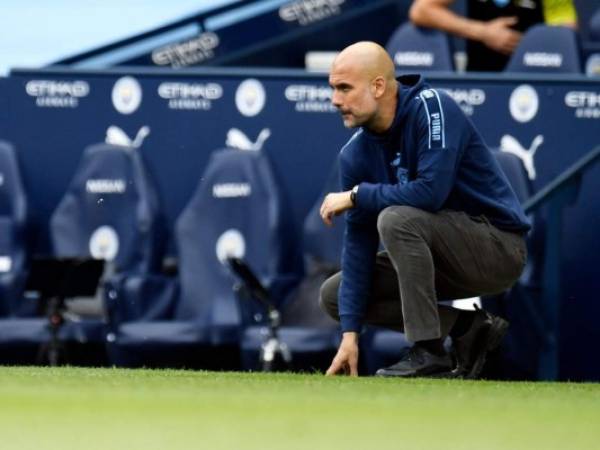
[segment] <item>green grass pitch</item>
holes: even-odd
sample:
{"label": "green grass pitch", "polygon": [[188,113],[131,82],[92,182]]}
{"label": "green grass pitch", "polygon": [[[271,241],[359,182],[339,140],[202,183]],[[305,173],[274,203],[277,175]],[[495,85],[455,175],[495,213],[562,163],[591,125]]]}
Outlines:
{"label": "green grass pitch", "polygon": [[64,450],[245,449],[441,449],[504,449],[600,449],[600,384],[550,383],[517,383],[453,380],[350,378],[343,377],[327,378],[321,375],[224,373],[158,370],[7,367],[0,369],[0,448],[4,450]]}

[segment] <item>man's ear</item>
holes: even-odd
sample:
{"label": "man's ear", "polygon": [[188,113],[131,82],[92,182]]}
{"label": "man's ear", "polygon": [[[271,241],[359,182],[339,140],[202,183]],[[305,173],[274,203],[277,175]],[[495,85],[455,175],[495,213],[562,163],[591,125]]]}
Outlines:
{"label": "man's ear", "polygon": [[385,78],[382,76],[377,76],[372,82],[372,91],[375,98],[377,99],[381,97],[385,91],[387,84]]}

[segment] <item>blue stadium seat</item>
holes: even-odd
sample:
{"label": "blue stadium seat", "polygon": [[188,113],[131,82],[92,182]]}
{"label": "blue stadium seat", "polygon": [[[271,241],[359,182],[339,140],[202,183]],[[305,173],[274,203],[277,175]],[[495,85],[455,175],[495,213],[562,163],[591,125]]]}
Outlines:
{"label": "blue stadium seat", "polygon": [[137,149],[106,144],[98,144],[89,147],[85,150],[75,175],[65,194],[52,215],[50,222],[51,236],[55,257],[93,257],[107,260],[114,264],[114,272],[155,272],[160,266],[164,241],[163,224],[156,191]]}
{"label": "blue stadium seat", "polygon": [[[182,364],[188,367],[213,365],[209,360],[202,361],[200,349],[221,348],[236,348],[236,363],[239,368],[239,346],[240,332],[244,326],[263,321],[265,312],[250,300],[238,302],[233,291],[235,280],[226,264],[226,257],[241,257],[252,267],[275,299],[284,299],[297,282],[301,274],[301,259],[297,257],[296,242],[290,216],[266,156],[262,152],[225,149],[213,153],[196,191],[177,221],[175,233],[179,259],[179,288],[173,295],[172,309],[163,308],[161,313],[141,321],[132,316],[116,327],[112,356],[115,363],[122,365],[154,364],[158,360],[168,365]],[[179,361],[164,356],[167,348],[171,355],[182,354],[184,348],[188,348],[187,357]]]}
{"label": "blue stadium seat", "polygon": [[20,172],[16,153],[12,145],[0,140],[0,353],[2,362],[14,364],[34,362],[39,346],[48,340],[49,334],[45,319],[35,315],[39,306],[37,299],[24,297],[24,293],[28,269],[28,255],[27,230],[28,208],[26,195]]}
{"label": "blue stadium seat", "polygon": [[[164,225],[155,188],[137,149],[106,144],[97,144],[86,148],[71,183],[50,219],[50,232],[55,257],[71,257],[104,259],[107,263],[105,277],[119,277],[134,273],[141,274],[157,272],[160,267],[164,242]],[[60,332],[64,339],[82,342],[104,342],[106,330],[101,297],[95,300],[67,302],[69,316],[75,315],[78,320],[68,321]]]}
{"label": "blue stadium seat", "polygon": [[[27,243],[26,232],[28,208],[26,196],[14,148],[8,142],[0,141],[0,316],[21,316],[31,314],[31,308],[23,299],[23,292],[25,284],[27,271]],[[23,311],[24,307],[30,311]]]}
{"label": "blue stadium seat", "polygon": [[454,71],[453,57],[449,37],[444,33],[437,30],[418,27],[409,22],[398,27],[386,44],[386,49],[392,58],[397,70],[403,73],[414,72],[421,73],[431,71]]}
{"label": "blue stadium seat", "polygon": [[576,31],[570,28],[554,26],[536,25],[526,32],[506,67],[505,72],[523,73],[522,72],[558,74],[573,73],[582,73],[582,67],[578,37]]}
{"label": "blue stadium seat", "polygon": [[598,8],[591,17],[589,21],[589,31],[591,39],[595,41],[600,41],[600,8]]}
{"label": "blue stadium seat", "polygon": [[[330,276],[339,271],[343,237],[344,225],[342,218],[334,221],[334,227],[327,227],[323,222],[320,215],[320,207],[325,194],[340,191],[338,163],[335,163],[322,192],[311,209],[304,222],[303,244],[306,275],[290,298],[282,308],[282,325],[279,331],[279,339],[286,344],[292,355],[292,370],[309,370],[318,369],[322,370],[328,366],[337,349],[340,337],[339,325],[324,312],[320,308],[318,304],[320,286]],[[266,331],[264,327],[255,326],[246,328],[241,344],[243,368],[250,370],[260,370],[259,358],[261,346],[264,342]]]}
{"label": "blue stadium seat", "polygon": [[[536,324],[535,304],[542,301],[541,294],[541,286],[544,263],[545,225],[542,217],[536,214],[531,217],[532,227],[527,237],[528,260],[520,278],[513,288],[498,296],[482,297],[482,304],[484,309],[507,318],[510,323],[509,331],[496,358],[492,358],[488,368],[492,376],[503,378],[519,378],[536,379],[537,355],[540,344],[540,329]],[[520,202],[524,203],[533,193],[533,188],[524,165],[517,155],[503,151],[494,151],[496,160],[509,182]]]}

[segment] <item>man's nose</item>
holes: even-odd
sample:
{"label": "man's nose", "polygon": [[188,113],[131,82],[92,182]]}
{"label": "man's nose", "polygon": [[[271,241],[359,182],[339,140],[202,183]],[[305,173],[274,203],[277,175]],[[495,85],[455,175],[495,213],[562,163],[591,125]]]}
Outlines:
{"label": "man's nose", "polygon": [[332,97],[331,102],[334,107],[339,108],[342,104],[340,97],[340,96],[335,90],[332,95]]}

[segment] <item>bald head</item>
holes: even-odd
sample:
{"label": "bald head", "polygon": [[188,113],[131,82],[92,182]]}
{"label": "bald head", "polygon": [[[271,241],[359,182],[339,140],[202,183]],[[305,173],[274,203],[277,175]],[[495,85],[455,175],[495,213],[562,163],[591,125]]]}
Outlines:
{"label": "bald head", "polygon": [[395,79],[395,71],[393,62],[385,49],[375,42],[362,41],[351,45],[341,51],[334,61],[332,68],[332,72],[337,69],[356,71],[371,79],[381,75],[389,84]]}
{"label": "bald head", "polygon": [[333,89],[332,103],[342,114],[345,126],[350,128],[364,126],[376,132],[385,131],[390,125],[395,113],[397,98],[398,85],[395,79],[394,64],[384,48],[373,42],[359,42],[349,46],[339,53],[332,65],[329,81]]}

